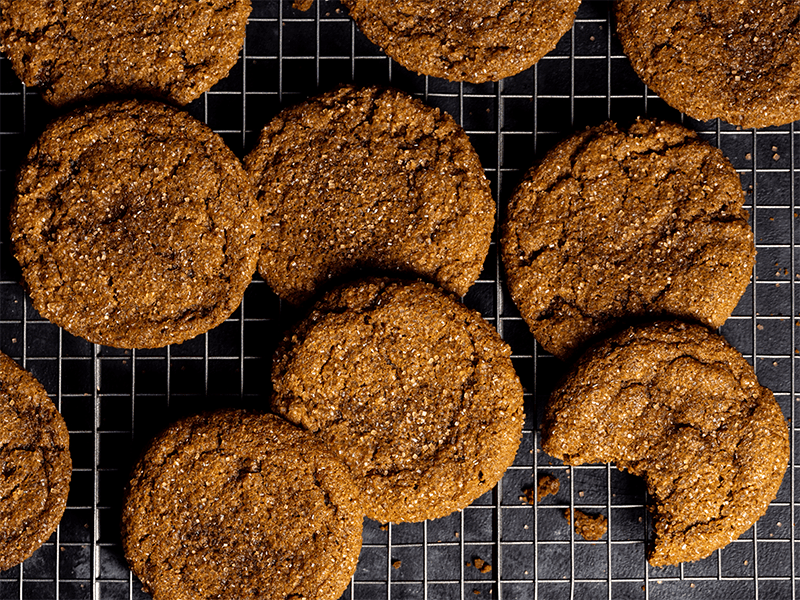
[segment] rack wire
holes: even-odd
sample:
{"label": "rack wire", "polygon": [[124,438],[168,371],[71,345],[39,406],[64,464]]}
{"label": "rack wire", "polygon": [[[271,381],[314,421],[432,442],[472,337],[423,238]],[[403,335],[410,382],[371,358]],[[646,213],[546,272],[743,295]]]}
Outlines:
{"label": "rack wire", "polygon": [[[604,464],[567,467],[540,452],[538,424],[545,401],[564,366],[538,348],[505,291],[495,237],[481,277],[463,301],[481,312],[512,346],[514,363],[525,387],[527,420],[517,460],[497,487],[461,512],[427,523],[382,526],[365,522],[364,545],[356,574],[344,597],[348,600],[394,599],[449,600],[479,597],[501,600],[575,598],[727,598],[796,598],[795,416],[797,344],[797,212],[795,196],[798,168],[795,125],[745,131],[717,121],[698,122],[682,116],[649,92],[634,74],[613,33],[610,0],[584,0],[572,31],[535,68],[497,83],[461,84],[415,75],[390,60],[358,31],[338,1],[319,0],[307,14],[293,10],[290,0],[254,0],[245,46],[232,74],[188,108],[217,131],[240,157],[252,148],[261,128],[283,107],[344,82],[389,84],[408,91],[452,114],[468,132],[491,181],[500,217],[520,176],[556,142],[578,128],[611,119],[629,123],[637,115],[681,120],[724,151],[741,175],[759,253],[753,281],[722,332],[754,366],[761,382],[772,389],[792,428],[792,459],[778,496],[760,522],[738,540],[703,561],[658,570],[645,564],[645,549],[650,537],[643,482]],[[266,407],[270,356],[286,322],[295,317],[258,278],[247,290],[242,307],[219,328],[181,345],[158,350],[124,351],[89,344],[45,321],[33,310],[19,283],[19,269],[10,252],[6,218],[12,197],[15,172],[28,147],[56,112],[18,81],[5,57],[0,62],[0,348],[30,370],[47,388],[69,426],[74,470],[67,510],[57,533],[25,563],[0,574],[0,599],[149,599],[123,561],[119,536],[120,505],[125,477],[138,452],[159,429],[181,416],[220,406]],[[608,517],[608,534],[596,543],[579,539],[563,517],[565,508]],[[558,494],[531,507],[522,496],[544,474],[557,475],[562,485]],[[493,566],[487,574],[473,567],[477,557]]]}

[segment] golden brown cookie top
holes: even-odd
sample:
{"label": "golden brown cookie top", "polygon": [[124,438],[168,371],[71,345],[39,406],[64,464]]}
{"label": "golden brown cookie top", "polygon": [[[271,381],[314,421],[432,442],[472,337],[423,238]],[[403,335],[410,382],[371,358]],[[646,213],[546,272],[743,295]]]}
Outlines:
{"label": "golden brown cookie top", "polygon": [[295,329],[288,333],[276,355],[273,367],[273,410],[318,435],[349,467],[360,490],[367,517],[383,522],[418,521],[440,517],[464,507],[495,485],[514,458],[520,441],[523,418],[522,389],[511,362],[509,347],[480,315],[427,283],[372,279],[342,287],[325,295]]}
{"label": "golden brown cookie top", "polygon": [[510,294],[540,345],[560,358],[568,357],[592,338],[631,317],[667,315],[697,320],[714,327],[721,326],[734,309],[749,282],[755,257],[754,238],[742,206],[744,196],[738,174],[721,152],[681,125],[657,121],[638,121],[625,130],[610,122],[574,135],[553,149],[538,166],[532,168],[512,197],[503,230],[502,253]]}
{"label": "golden brown cookie top", "polygon": [[91,2],[79,0],[0,0],[0,47],[10,60],[15,71],[26,85],[38,87],[46,101],[57,106],[109,94],[144,94],[183,104],[189,103],[224,77],[236,62],[244,40],[247,18],[251,10],[250,0],[215,0],[186,2],[179,0],[102,0]]}
{"label": "golden brown cookie top", "polygon": [[580,0],[439,0],[435,2],[424,0],[343,0],[352,17],[367,37],[401,65],[418,73],[459,81],[478,83],[497,80],[522,72],[554,48],[559,40],[572,26]]}
{"label": "golden brown cookie top", "polygon": [[155,102],[125,101],[87,107],[51,122],[29,153],[18,177],[16,198],[11,210],[10,227],[14,250],[37,312],[72,333],[96,343],[128,348],[151,348],[184,341],[218,325],[237,308],[256,266],[262,238],[262,212],[253,195],[252,185],[238,160],[218,135],[183,111]]}
{"label": "golden brown cookie top", "polygon": [[0,466],[0,571],[8,569],[30,557],[50,536],[57,527],[65,510],[72,470],[68,431],[64,421],[42,386],[31,374],[17,366],[13,360],[0,352]]}
{"label": "golden brown cookie top", "polygon": [[257,147],[245,158],[245,165],[257,187],[258,198],[266,210],[266,237],[258,271],[281,298],[297,303],[308,299],[324,283],[357,270],[392,270],[429,278],[450,291],[463,295],[480,274],[488,250],[494,223],[494,203],[484,171],[467,135],[450,116],[400,91],[377,87],[345,86],[280,112],[264,129]]}
{"label": "golden brown cookie top", "polygon": [[363,517],[355,487],[346,468],[312,436],[273,415],[228,410],[194,416],[175,423],[154,440],[133,470],[122,515],[123,548],[131,568],[157,600],[198,599],[265,599],[306,598],[310,600],[337,600],[350,581],[359,555]]}
{"label": "golden brown cookie top", "polygon": [[800,118],[800,4],[795,0],[621,0],[615,3],[618,35],[635,70],[645,83],[670,105],[697,119],[721,118],[741,127],[762,127],[789,123]]}
{"label": "golden brown cookie top", "polygon": [[734,540],[764,514],[780,485],[788,462],[789,444],[786,421],[770,390],[760,385],[750,364],[720,336],[703,327],[675,321],[630,328],[592,347],[579,361],[550,398],[543,427],[543,450],[571,465],[599,462],[615,462],[618,467],[645,478],[654,506],[655,544],[648,561],[656,566],[699,560]]}

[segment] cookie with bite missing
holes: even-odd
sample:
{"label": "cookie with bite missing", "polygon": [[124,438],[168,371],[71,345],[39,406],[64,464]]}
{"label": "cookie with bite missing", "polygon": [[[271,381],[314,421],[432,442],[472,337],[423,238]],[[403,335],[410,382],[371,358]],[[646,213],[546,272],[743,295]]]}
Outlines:
{"label": "cookie with bite missing", "polygon": [[655,540],[647,558],[653,566],[664,566],[702,559],[742,535],[764,514],[780,487],[789,458],[789,434],[784,417],[770,390],[760,385],[751,366],[723,337],[700,325],[674,321],[633,327],[597,344],[584,354],[550,398],[543,427],[543,450],[570,465],[609,462],[645,479],[654,517]]}

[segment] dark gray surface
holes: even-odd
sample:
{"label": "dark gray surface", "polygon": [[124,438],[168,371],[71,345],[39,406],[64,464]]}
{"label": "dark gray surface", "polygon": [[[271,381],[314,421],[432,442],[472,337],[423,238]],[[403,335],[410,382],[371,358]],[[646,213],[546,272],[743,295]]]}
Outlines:
{"label": "dark gray surface", "polygon": [[[462,512],[433,522],[382,528],[367,521],[362,556],[347,599],[568,598],[793,598],[795,587],[793,472],[800,458],[794,457],[777,499],[757,526],[727,548],[698,563],[664,569],[647,568],[644,558],[647,536],[643,483],[606,465],[567,469],[534,449],[538,415],[563,366],[537,348],[504,289],[494,244],[480,280],[464,300],[482,312],[513,347],[515,364],[526,389],[528,421],[518,459],[499,487]],[[282,331],[295,317],[258,278],[247,291],[243,307],[218,329],[185,344],[161,350],[128,352],[90,345],[43,320],[33,311],[19,283],[19,270],[9,250],[6,218],[12,197],[15,172],[28,147],[56,111],[44,105],[34,90],[24,90],[5,59],[0,62],[0,348],[26,366],[48,389],[69,425],[75,471],[67,510],[57,534],[23,565],[0,574],[0,599],[147,598],[121,556],[118,527],[122,487],[131,462],[155,432],[175,418],[207,408],[227,406],[266,406],[271,351]],[[359,33],[337,2],[322,0],[306,14],[292,10],[290,1],[255,0],[243,57],[229,76],[189,109],[218,131],[240,157],[252,147],[262,126],[283,107],[342,82],[392,84],[450,112],[467,129],[492,182],[500,213],[525,169],[572,130],[612,118],[624,123],[641,114],[680,120],[681,115],[647,92],[632,70],[609,26],[611,1],[584,0],[575,27],[536,67],[498,84],[464,85],[414,75],[393,63]],[[721,148],[741,173],[758,245],[757,279],[721,332],[755,364],[761,382],[772,388],[788,419],[793,417],[797,339],[795,232],[796,126],[742,131],[718,122],[684,120]],[[571,506],[610,517],[609,534],[596,544],[575,538],[562,515]],[[534,509],[519,498],[544,472],[558,475],[563,489]],[[486,575],[465,564],[478,556],[494,566]]]}

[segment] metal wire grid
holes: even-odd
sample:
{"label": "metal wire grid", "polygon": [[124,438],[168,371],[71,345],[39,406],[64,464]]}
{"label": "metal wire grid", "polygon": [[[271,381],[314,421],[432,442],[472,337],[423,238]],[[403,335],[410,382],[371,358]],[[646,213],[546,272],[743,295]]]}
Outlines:
{"label": "metal wire grid", "polygon": [[[525,169],[571,130],[612,118],[626,123],[638,114],[682,120],[724,151],[742,176],[759,254],[753,282],[722,332],[752,362],[762,383],[770,387],[793,425],[795,408],[798,315],[796,308],[796,182],[795,125],[745,132],[719,122],[700,123],[684,118],[647,90],[633,73],[612,32],[609,0],[584,0],[574,28],[535,68],[496,84],[460,84],[414,75],[388,59],[359,33],[337,1],[319,0],[309,14],[292,10],[290,0],[254,0],[242,57],[228,78],[188,108],[217,131],[240,156],[252,147],[261,127],[284,106],[343,82],[392,84],[450,112],[467,130],[491,180],[499,215]],[[520,453],[501,483],[462,512],[428,523],[385,526],[366,521],[362,557],[345,599],[584,598],[796,598],[795,447],[796,428],[792,425],[792,461],[777,498],[763,519],[739,540],[703,561],[665,569],[650,568],[644,559],[649,527],[643,483],[604,464],[568,468],[538,451],[538,424],[543,404],[564,366],[537,347],[502,286],[502,271],[494,240],[482,276],[464,300],[492,322],[514,350],[513,360],[526,389],[527,420]],[[162,426],[183,415],[219,406],[265,406],[271,351],[284,327],[296,317],[259,279],[250,286],[240,309],[218,329],[178,346],[153,351],[123,351],[88,344],[37,316],[18,283],[20,274],[9,248],[5,222],[0,230],[0,348],[33,372],[51,393],[70,429],[74,471],[68,507],[58,531],[30,560],[0,575],[0,599],[148,598],[125,564],[120,548],[118,523],[123,482],[139,450]],[[19,83],[5,58],[0,58],[0,220],[8,214],[16,168],[28,147],[55,112]],[[609,532],[599,543],[577,539],[562,513],[577,508],[608,517]],[[560,494],[531,507],[521,497],[544,474],[559,476]],[[480,557],[493,567],[485,574],[467,564]]]}

